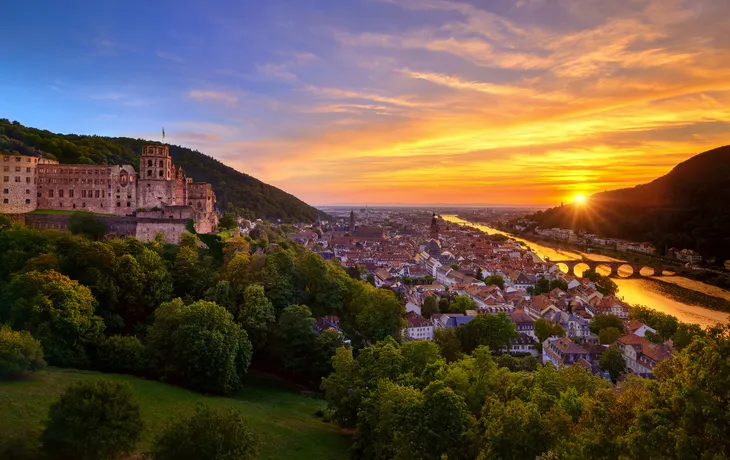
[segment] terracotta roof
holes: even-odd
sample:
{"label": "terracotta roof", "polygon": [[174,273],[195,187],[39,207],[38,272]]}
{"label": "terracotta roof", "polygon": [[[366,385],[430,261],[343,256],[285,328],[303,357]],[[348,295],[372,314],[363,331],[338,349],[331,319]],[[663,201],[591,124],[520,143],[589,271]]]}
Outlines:
{"label": "terracotta roof", "polygon": [[588,352],[582,347],[574,342],[570,339],[566,337],[563,337],[553,342],[560,351],[565,354],[588,354]]}
{"label": "terracotta roof", "polygon": [[513,310],[509,315],[514,323],[527,323],[531,324],[534,323],[534,320],[522,310]]}
{"label": "terracotta roof", "polygon": [[420,315],[414,312],[408,312],[407,316],[407,320],[410,328],[419,327],[427,327],[431,325],[429,321]]}

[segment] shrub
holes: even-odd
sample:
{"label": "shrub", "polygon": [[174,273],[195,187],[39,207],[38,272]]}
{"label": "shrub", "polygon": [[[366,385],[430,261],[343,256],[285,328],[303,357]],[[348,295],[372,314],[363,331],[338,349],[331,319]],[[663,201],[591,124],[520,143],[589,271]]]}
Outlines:
{"label": "shrub", "polygon": [[98,369],[106,372],[112,372],[137,375],[144,373],[146,366],[146,358],[145,347],[135,336],[124,336],[116,335],[107,338],[100,346],[97,353],[97,365]]}
{"label": "shrub", "polygon": [[98,380],[100,381],[78,383],[67,388],[56,402],[50,406],[48,419],[42,438],[44,451],[54,457],[90,460],[115,458],[124,453],[132,452],[143,430],[139,404],[134,396],[131,385],[121,382]]}
{"label": "shrub", "polygon": [[18,377],[30,372],[34,372],[46,365],[43,359],[43,350],[39,341],[33,338],[29,332],[25,331],[14,331],[8,326],[4,325],[0,327],[0,379],[5,379]]}
{"label": "shrub", "polygon": [[251,430],[241,412],[230,408],[215,411],[200,405],[196,409],[195,414],[190,417],[174,420],[166,427],[154,443],[151,454],[152,460],[247,460],[257,458],[259,446],[258,436]]}
{"label": "shrub", "polygon": [[153,366],[158,369],[161,378],[182,384],[203,391],[222,394],[233,392],[241,388],[243,378],[250,364],[252,353],[252,346],[245,331],[233,321],[232,315],[222,307],[213,302],[198,301],[186,306],[179,298],[160,306],[156,311],[153,325],[148,330],[147,343]]}

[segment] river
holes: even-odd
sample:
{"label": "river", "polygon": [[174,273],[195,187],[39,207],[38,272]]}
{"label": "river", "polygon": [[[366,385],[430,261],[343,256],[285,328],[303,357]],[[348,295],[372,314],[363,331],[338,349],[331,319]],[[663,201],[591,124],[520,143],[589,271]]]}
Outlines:
{"label": "river", "polygon": [[[701,306],[688,303],[686,299],[682,299],[668,294],[665,283],[670,283],[711,296],[730,300],[730,292],[710,285],[682,277],[674,276],[670,277],[652,277],[654,281],[643,278],[625,278],[617,277],[613,278],[619,288],[618,296],[630,304],[641,304],[676,317],[683,322],[699,324],[703,327],[728,321],[728,313],[709,309]],[[552,260],[564,260],[587,259],[597,261],[617,261],[618,259],[596,254],[586,253],[574,249],[568,250],[554,248],[532,241],[524,239],[482,224],[473,223],[462,219],[454,215],[441,215],[443,219],[448,222],[470,226],[491,234],[502,234],[515,240],[528,247],[541,258],[548,258]]]}

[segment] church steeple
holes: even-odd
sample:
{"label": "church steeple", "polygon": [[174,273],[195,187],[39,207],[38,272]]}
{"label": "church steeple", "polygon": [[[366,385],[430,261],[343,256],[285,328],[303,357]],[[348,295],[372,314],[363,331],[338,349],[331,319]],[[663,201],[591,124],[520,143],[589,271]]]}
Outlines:
{"label": "church steeple", "polygon": [[353,235],[354,234],[355,226],[355,219],[354,210],[351,209],[350,215],[349,226],[349,231],[350,235]]}
{"label": "church steeple", "polygon": [[438,239],[439,235],[439,223],[436,214],[434,210],[432,217],[430,233],[431,238],[436,239]]}

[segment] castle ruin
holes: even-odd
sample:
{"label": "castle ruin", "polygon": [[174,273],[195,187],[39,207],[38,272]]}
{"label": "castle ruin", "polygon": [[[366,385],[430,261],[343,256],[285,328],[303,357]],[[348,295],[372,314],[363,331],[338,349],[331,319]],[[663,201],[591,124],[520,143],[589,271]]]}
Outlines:
{"label": "castle ruin", "polygon": [[24,155],[0,155],[0,164],[2,168],[2,190],[0,206],[0,214],[24,214],[37,210],[85,211],[115,216],[134,216],[138,222],[134,236],[145,241],[153,239],[159,230],[168,237],[168,242],[178,242],[187,222],[192,219],[197,233],[210,233],[216,230],[218,223],[218,215],[215,209],[216,198],[211,184],[195,182],[184,174],[182,168],[176,169],[169,152],[169,145],[144,145],[138,174],[132,165],[107,165],[61,164],[54,160]]}

